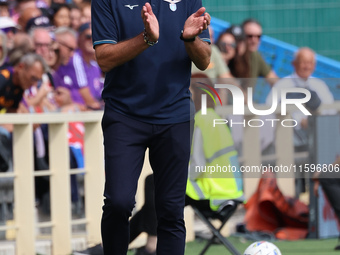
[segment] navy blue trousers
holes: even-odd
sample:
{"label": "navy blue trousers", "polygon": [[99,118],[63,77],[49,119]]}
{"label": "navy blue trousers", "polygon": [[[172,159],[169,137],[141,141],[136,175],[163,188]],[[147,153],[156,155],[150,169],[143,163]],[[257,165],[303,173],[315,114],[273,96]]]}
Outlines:
{"label": "navy blue trousers", "polygon": [[191,134],[189,122],[165,125],[150,124],[138,121],[118,113],[106,107],[104,113],[102,124],[105,152],[105,170],[106,178],[105,182],[104,201],[102,220],[102,238],[105,255],[126,255],[129,242],[129,218],[135,203],[135,195],[138,181],[142,168],[146,149],[149,148],[149,160],[154,173],[155,195],[155,205],[158,223],[157,230],[158,243],[157,244],[157,255],[183,255],[185,246],[185,227],[183,217],[183,211],[185,204],[185,194],[190,153],[190,142]]}

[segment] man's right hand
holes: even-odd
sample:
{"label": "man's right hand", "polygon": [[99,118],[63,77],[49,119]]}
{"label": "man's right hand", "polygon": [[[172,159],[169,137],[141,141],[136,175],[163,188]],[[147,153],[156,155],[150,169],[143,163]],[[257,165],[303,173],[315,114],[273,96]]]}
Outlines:
{"label": "man's right hand", "polygon": [[150,41],[154,42],[158,41],[159,37],[159,24],[157,18],[153,12],[152,9],[151,5],[148,3],[146,3],[143,7],[141,12],[141,16],[143,20],[144,26],[147,34]]}

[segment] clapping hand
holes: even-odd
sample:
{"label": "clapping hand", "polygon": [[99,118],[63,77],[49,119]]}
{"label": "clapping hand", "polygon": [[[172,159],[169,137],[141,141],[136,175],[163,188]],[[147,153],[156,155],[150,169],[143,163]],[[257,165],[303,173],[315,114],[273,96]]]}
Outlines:
{"label": "clapping hand", "polygon": [[191,15],[186,21],[184,25],[183,34],[183,38],[187,39],[192,38],[201,34],[203,30],[207,29],[207,28],[210,24],[211,17],[210,17],[209,13],[204,12],[206,11],[205,7],[201,7],[198,11]]}
{"label": "clapping hand", "polygon": [[146,32],[149,40],[154,42],[158,40],[159,36],[159,24],[157,18],[153,12],[152,9],[151,5],[149,3],[145,3],[145,4],[142,9],[141,14]]}

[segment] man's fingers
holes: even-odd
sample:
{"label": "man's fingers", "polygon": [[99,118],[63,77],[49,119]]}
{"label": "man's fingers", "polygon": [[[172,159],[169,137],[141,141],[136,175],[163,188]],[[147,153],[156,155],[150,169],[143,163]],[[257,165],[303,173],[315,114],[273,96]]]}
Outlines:
{"label": "man's fingers", "polygon": [[207,13],[204,14],[204,18],[207,22],[207,25],[210,25],[211,20],[211,16]]}
{"label": "man's fingers", "polygon": [[204,20],[203,26],[203,30],[207,29],[209,24],[207,20]]}
{"label": "man's fingers", "polygon": [[204,15],[205,9],[206,11],[205,7],[201,7],[198,11],[197,9],[197,12],[193,14],[195,17],[198,17],[202,15],[203,13]]}
{"label": "man's fingers", "polygon": [[148,13],[152,15],[153,15],[153,13],[151,5],[147,2],[145,5],[146,8]]}
{"label": "man's fingers", "polygon": [[141,15],[144,20],[145,14],[147,11],[147,10],[146,6],[143,6],[141,11]]}

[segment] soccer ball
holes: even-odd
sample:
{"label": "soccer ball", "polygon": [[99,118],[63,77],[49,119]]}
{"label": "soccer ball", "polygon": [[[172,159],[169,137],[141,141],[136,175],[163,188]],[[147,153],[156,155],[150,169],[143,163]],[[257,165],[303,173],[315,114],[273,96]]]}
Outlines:
{"label": "soccer ball", "polygon": [[282,255],[278,247],[271,243],[266,241],[259,241],[253,243],[245,250],[244,255]]}

